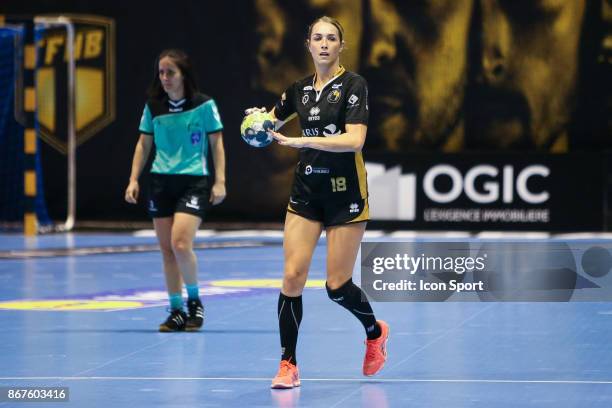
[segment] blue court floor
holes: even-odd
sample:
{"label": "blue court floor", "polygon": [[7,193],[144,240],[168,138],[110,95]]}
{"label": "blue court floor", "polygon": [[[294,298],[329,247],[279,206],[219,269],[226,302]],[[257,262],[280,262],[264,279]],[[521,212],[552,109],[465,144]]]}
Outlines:
{"label": "blue court floor", "polygon": [[[612,302],[531,303],[515,302],[373,303],[378,318],[387,321],[391,327],[388,364],[378,376],[366,379],[361,374],[365,335],[357,319],[330,301],[323,288],[325,261],[324,240],[316,250],[304,299],[304,312],[297,353],[303,386],[293,390],[269,390],[269,382],[277,370],[280,353],[276,312],[279,282],[282,270],[282,240],[276,234],[242,233],[238,234],[205,233],[197,239],[201,286],[206,312],[205,328],[197,333],[158,333],[156,326],[166,318],[166,299],[160,254],[152,249],[156,243],[151,234],[57,234],[26,240],[18,235],[0,235],[0,387],[69,387],[69,402],[51,406],[84,407],[398,407],[582,407],[612,408]],[[42,406],[38,403],[0,402],[0,407]],[[406,234],[385,239],[416,239]]]}

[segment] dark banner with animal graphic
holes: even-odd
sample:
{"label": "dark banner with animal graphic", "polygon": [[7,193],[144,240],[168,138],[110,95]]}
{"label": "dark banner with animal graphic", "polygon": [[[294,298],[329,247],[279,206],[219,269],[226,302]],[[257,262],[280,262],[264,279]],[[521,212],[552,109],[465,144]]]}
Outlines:
{"label": "dark banner with animal graphic", "polygon": [[[164,48],[183,48],[193,59],[201,90],[215,99],[223,123],[227,157],[227,200],[210,214],[209,221],[283,221],[297,156],[297,151],[274,144],[260,148],[251,147],[240,138],[240,124],[246,107],[271,107],[291,84],[314,71],[305,43],[309,23],[321,15],[332,15],[344,25],[342,65],[367,79],[370,115],[363,158],[405,155],[398,163],[416,162],[421,169],[428,168],[436,193],[433,197],[449,203],[429,202],[431,196],[416,196],[415,224],[441,229],[472,226],[479,228],[506,226],[507,213],[485,212],[496,202],[502,210],[521,199],[528,208],[549,209],[548,214],[529,212],[524,221],[509,224],[520,228],[602,229],[602,202],[578,202],[581,194],[602,198],[605,188],[598,154],[612,146],[611,108],[612,12],[609,0],[539,0],[529,1],[475,0],[353,0],[315,1],[247,0],[227,2],[180,2],[171,6],[156,0],[143,5],[132,2],[9,0],[2,11],[7,15],[72,15],[75,21],[76,85],[78,150],[77,155],[77,220],[146,220],[144,198],[138,208],[123,202],[147,88],[153,79],[155,59]],[[58,115],[63,85],[56,83],[54,91],[49,78],[64,76],[65,31],[51,27],[39,33],[39,114],[43,151],[45,194],[52,218],[61,219],[66,212],[65,159]],[[463,208],[462,199],[492,222],[458,222],[443,208]],[[375,217],[389,202],[373,195],[371,208]],[[576,198],[575,212],[554,207],[568,197]],[[281,130],[288,136],[302,135],[295,120]],[[539,159],[506,159],[506,154],[539,154]],[[550,192],[545,202],[531,203],[523,198],[542,200],[544,190]],[[403,212],[414,198],[402,196]],[[581,152],[577,163],[565,155]],[[436,185],[456,181],[447,191]],[[141,179],[144,196],[148,182],[146,174]],[[450,163],[443,154],[458,154]],[[419,211],[425,205],[432,209],[427,215]],[[470,198],[471,180],[476,184]],[[548,221],[532,222],[530,217]]]}

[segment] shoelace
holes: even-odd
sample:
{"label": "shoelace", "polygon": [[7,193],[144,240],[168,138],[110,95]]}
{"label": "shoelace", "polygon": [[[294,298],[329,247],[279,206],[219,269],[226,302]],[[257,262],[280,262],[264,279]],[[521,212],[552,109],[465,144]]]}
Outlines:
{"label": "shoelace", "polygon": [[188,300],[184,303],[186,304],[189,311],[194,311],[199,308],[203,309],[203,305],[200,303],[196,303],[198,302]]}
{"label": "shoelace", "polygon": [[376,356],[376,350],[373,348],[369,348],[366,353],[368,361],[369,360],[371,360],[375,358]]}
{"label": "shoelace", "polygon": [[279,372],[279,374],[280,376],[284,376],[288,375],[291,368],[290,362],[283,360],[280,365]]}
{"label": "shoelace", "polygon": [[377,352],[380,348],[380,345],[376,344],[368,343],[367,339],[366,342],[366,355],[367,359],[371,359],[377,356]]}

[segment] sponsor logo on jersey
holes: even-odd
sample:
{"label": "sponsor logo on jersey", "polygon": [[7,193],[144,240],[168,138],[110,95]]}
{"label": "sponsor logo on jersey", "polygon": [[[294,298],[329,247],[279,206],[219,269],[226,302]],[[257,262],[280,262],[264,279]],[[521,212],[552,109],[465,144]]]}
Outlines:
{"label": "sponsor logo on jersey", "polygon": [[338,89],[332,89],[329,93],[327,97],[327,101],[330,103],[337,103],[340,99],[341,95],[341,91]]}
{"label": "sponsor logo on jersey", "polygon": [[338,88],[342,87],[342,83],[336,83],[338,84],[333,84],[332,87],[332,89],[340,89]]}
{"label": "sponsor logo on jersey", "polygon": [[307,86],[306,86],[302,89],[305,91],[310,91],[314,89],[313,86],[309,85]]}
{"label": "sponsor logo on jersey", "polygon": [[335,124],[330,124],[325,127],[323,131],[323,135],[328,136],[335,136],[340,134],[341,132],[339,128],[338,130]]}
{"label": "sponsor logo on jersey", "polygon": [[320,108],[316,106],[314,106],[309,110],[310,116],[308,117],[308,121],[315,121],[320,120],[320,115],[319,117],[320,109]]}
{"label": "sponsor logo on jersey", "polygon": [[312,137],[319,136],[319,128],[307,128],[302,130],[302,135],[306,137]]}
{"label": "sponsor logo on jersey", "polygon": [[359,204],[355,203],[351,203],[353,204],[350,204],[349,212],[351,213],[355,213],[359,212]]}
{"label": "sponsor logo on jersey", "polygon": [[303,105],[306,105],[308,103],[309,99],[309,95],[308,94],[304,94],[306,95],[303,95],[302,100]]}
{"label": "sponsor logo on jersey", "polygon": [[189,202],[186,203],[186,206],[190,208],[192,208],[198,210],[200,209],[200,206],[198,202],[199,201],[197,196],[192,196]]}
{"label": "sponsor logo on jersey", "polygon": [[349,97],[348,102],[351,106],[355,106],[359,99],[355,94],[353,94]]}

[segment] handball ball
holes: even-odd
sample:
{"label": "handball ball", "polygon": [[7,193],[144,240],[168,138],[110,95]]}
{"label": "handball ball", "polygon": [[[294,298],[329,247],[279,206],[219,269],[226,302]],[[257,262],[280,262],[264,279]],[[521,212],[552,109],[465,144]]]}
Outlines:
{"label": "handball ball", "polygon": [[268,130],[274,130],[274,126],[272,116],[270,113],[264,112],[255,112],[246,116],[245,117],[241,124],[240,130],[243,140],[250,145],[254,147],[264,147],[270,144],[273,140],[272,136],[267,133]]}

